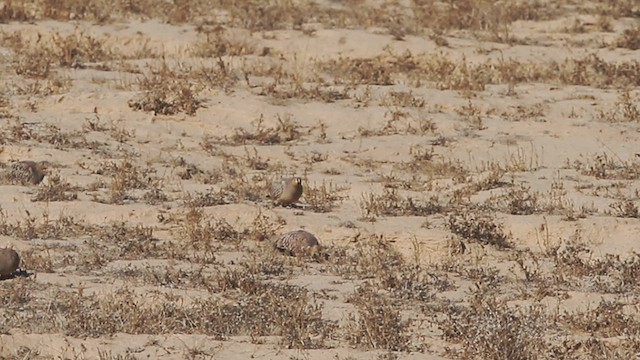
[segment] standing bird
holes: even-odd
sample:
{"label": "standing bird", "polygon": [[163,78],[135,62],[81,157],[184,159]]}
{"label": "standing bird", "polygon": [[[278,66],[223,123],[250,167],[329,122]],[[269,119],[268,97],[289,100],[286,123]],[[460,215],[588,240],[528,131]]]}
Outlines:
{"label": "standing bird", "polygon": [[299,200],[303,192],[302,179],[298,177],[293,177],[289,178],[285,178],[278,182],[273,185],[271,191],[270,196],[273,201],[275,205],[287,206],[292,205]]}
{"label": "standing bird", "polygon": [[45,162],[37,162],[25,160],[27,161],[20,161],[12,163],[4,176],[10,183],[24,185],[30,184],[35,185],[39,184],[43,179],[45,175],[44,171],[46,164]]}
{"label": "standing bird", "polygon": [[316,237],[312,234],[304,230],[296,230],[284,234],[281,236],[275,239],[274,244],[275,248],[280,251],[294,256],[307,255],[313,255],[318,253],[320,249],[320,245]]}
{"label": "standing bird", "polygon": [[20,258],[18,254],[15,250],[8,248],[0,249],[0,278],[8,276],[14,273],[18,269],[20,262]]}

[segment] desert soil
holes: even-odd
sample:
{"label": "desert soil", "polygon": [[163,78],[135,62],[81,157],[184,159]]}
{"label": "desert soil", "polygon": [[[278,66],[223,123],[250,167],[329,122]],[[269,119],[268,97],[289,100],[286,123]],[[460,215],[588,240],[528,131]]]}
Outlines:
{"label": "desert soil", "polygon": [[[480,1],[439,2],[431,1],[260,2],[184,1],[91,2],[69,1],[0,2],[0,160],[4,174],[0,190],[0,246],[15,248],[22,257],[21,271],[0,282],[0,357],[11,359],[426,359],[633,358],[640,352],[640,262],[638,238],[640,231],[640,6],[633,1]],[[316,256],[294,257],[273,250],[271,238],[298,228],[315,234],[323,247]],[[305,192],[296,207],[275,207],[267,196],[271,184],[284,176],[301,176]],[[47,176],[39,185],[18,184],[7,175],[12,161],[40,161]]]}

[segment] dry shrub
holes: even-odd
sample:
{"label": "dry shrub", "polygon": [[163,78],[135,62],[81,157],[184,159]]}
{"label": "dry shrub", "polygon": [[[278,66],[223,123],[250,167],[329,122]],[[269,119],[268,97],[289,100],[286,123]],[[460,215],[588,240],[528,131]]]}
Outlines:
{"label": "dry shrub", "polygon": [[35,202],[42,201],[69,201],[76,200],[78,196],[77,192],[79,188],[73,186],[69,183],[61,179],[59,175],[48,175],[46,183],[38,188],[38,190],[34,197],[30,200]]}
{"label": "dry shrub", "polygon": [[544,104],[536,104],[531,106],[518,105],[514,107],[509,111],[505,111],[500,115],[504,118],[509,121],[525,121],[529,120],[538,121],[543,121],[545,113]]}
{"label": "dry shrub", "polygon": [[330,267],[330,271],[348,279],[356,278],[359,279],[366,279],[375,277],[386,272],[390,269],[395,269],[402,265],[404,261],[400,253],[395,249],[391,243],[382,238],[375,236],[371,236],[367,238],[361,238],[357,235],[354,240],[359,244],[352,248],[336,248],[330,249],[329,257],[332,261],[328,264]]}
{"label": "dry shrub", "polygon": [[450,215],[447,226],[451,232],[465,239],[471,239],[485,245],[492,245],[501,249],[511,248],[512,246],[508,240],[509,236],[504,232],[502,224],[497,223],[495,219],[489,214],[482,214],[470,211],[460,211]]}
{"label": "dry shrub", "polygon": [[152,112],[157,115],[173,115],[179,113],[184,113],[190,115],[194,115],[197,110],[204,106],[203,101],[199,96],[201,88],[189,80],[188,74],[192,69],[183,69],[177,68],[173,69],[165,62],[158,68],[150,68],[150,73],[142,75],[138,80],[138,84],[140,88],[141,92],[138,96],[128,102],[129,107],[138,110]]}
{"label": "dry shrub", "polygon": [[34,20],[33,16],[30,14],[29,7],[23,1],[19,1],[7,0],[0,9],[0,23],[6,23],[12,21],[29,21]]}
{"label": "dry shrub", "polygon": [[273,219],[264,214],[259,210],[252,222],[242,230],[242,234],[246,237],[258,241],[264,241],[273,238],[273,236],[279,232],[282,227],[286,222],[283,218],[279,217]]}
{"label": "dry shrub", "polygon": [[15,54],[13,61],[13,68],[18,75],[23,75],[31,78],[42,79],[48,78],[53,66],[70,67],[82,67],[81,61],[94,62],[111,60],[121,58],[121,55],[114,53],[112,49],[106,48],[104,39],[98,38],[80,31],[65,35],[57,33],[43,35],[41,33],[35,41],[25,38],[19,33],[4,36],[4,40],[8,42]]}
{"label": "dry shrub", "polygon": [[348,196],[340,193],[348,190],[348,186],[340,186],[336,185],[331,182],[327,183],[324,180],[320,186],[311,186],[308,181],[305,181],[304,198],[306,203],[308,204],[311,211],[322,213],[330,212],[335,208],[337,204]]}
{"label": "dry shrub", "polygon": [[640,122],[640,106],[637,105],[640,100],[640,96],[634,96],[629,89],[624,89],[619,92],[619,99],[615,104],[615,109],[610,111],[600,111],[598,118],[604,121],[615,123],[618,122]]}
{"label": "dry shrub", "polygon": [[414,95],[412,91],[391,91],[382,98],[380,102],[380,106],[404,108],[408,107],[421,108],[425,107],[426,103],[425,99]]}
{"label": "dry shrub", "polygon": [[142,196],[142,200],[147,204],[152,205],[158,205],[163,203],[169,201],[169,198],[161,188],[157,187],[153,187],[153,188],[149,190]]}
{"label": "dry shrub", "polygon": [[126,158],[120,162],[105,162],[101,164],[99,169],[95,170],[95,173],[108,176],[111,180],[108,189],[108,199],[97,199],[97,201],[115,204],[121,204],[126,200],[135,200],[135,197],[129,194],[130,191],[136,189],[157,188],[159,180],[155,175],[155,169],[143,167],[133,163],[128,154]]}
{"label": "dry shrub", "polygon": [[94,37],[83,32],[78,32],[65,36],[57,33],[53,35],[50,44],[51,51],[58,60],[58,64],[63,67],[72,67],[79,60],[90,62],[96,62],[116,59],[118,55],[114,54],[111,49],[104,48],[105,39]]}
{"label": "dry shrub", "polygon": [[0,305],[3,309],[16,308],[29,303],[33,298],[33,292],[38,288],[34,281],[24,279],[19,281],[9,282],[4,282],[0,283]]}
{"label": "dry shrub", "polygon": [[360,127],[358,129],[359,134],[364,137],[379,136],[386,136],[400,134],[425,135],[433,133],[436,129],[436,126],[432,120],[427,117],[419,115],[414,117],[410,112],[401,110],[399,108],[391,109],[391,108],[385,112],[386,123],[382,127],[375,129]]}
{"label": "dry shrub", "polygon": [[265,1],[255,0],[247,0],[247,1],[227,3],[226,9],[230,14],[233,19],[234,24],[251,31],[275,30],[293,28],[300,28],[303,24],[312,20],[314,15],[319,13],[319,7],[314,3],[299,3],[287,0],[269,0]]}
{"label": "dry shrub", "polygon": [[583,359],[587,358],[595,360],[622,359],[631,359],[636,355],[640,346],[640,339],[635,336],[619,337],[619,341],[612,342],[611,339],[603,339],[591,336],[583,339],[570,339],[565,340],[561,343],[551,345],[551,351],[555,358],[570,359]]}
{"label": "dry shrub", "polygon": [[163,249],[158,240],[153,234],[154,228],[140,224],[132,226],[124,222],[114,222],[97,227],[93,231],[93,237],[100,240],[100,244],[106,246],[115,245],[117,248],[115,258],[122,259],[143,259],[151,257],[161,257],[164,253]]}
{"label": "dry shrub", "polygon": [[481,290],[475,290],[469,306],[462,306],[450,305],[446,310],[446,319],[439,321],[439,325],[445,339],[462,345],[462,349],[457,356],[468,359],[536,359],[543,356],[548,349],[545,339],[548,329],[545,311],[539,306],[525,306],[517,307],[509,306],[506,302],[487,295]]}
{"label": "dry shrub", "polygon": [[202,27],[198,29],[200,34],[204,35],[196,42],[190,50],[190,52],[194,57],[213,58],[219,58],[223,56],[239,56],[255,54],[257,52],[255,44],[251,41],[249,36],[243,37],[238,33],[231,32],[220,26],[213,27],[215,28]]}
{"label": "dry shrub", "polygon": [[0,134],[4,133],[5,136],[15,143],[30,141],[42,144],[46,143],[52,145],[57,149],[98,149],[105,144],[95,141],[91,141],[87,140],[86,135],[81,131],[65,131],[55,125],[49,124],[42,126],[38,124],[23,122],[17,119],[14,124],[0,130]]}
{"label": "dry shrub", "polygon": [[392,351],[410,351],[411,340],[408,321],[403,321],[399,310],[392,301],[379,294],[372,288],[368,286],[364,286],[359,288],[350,296],[348,301],[356,306],[358,310],[358,316],[350,315],[346,327],[346,337],[352,345],[373,349],[382,349]]}
{"label": "dry shrub", "polygon": [[572,312],[567,312],[561,316],[562,321],[565,325],[573,330],[591,334],[598,337],[609,338],[631,334],[640,334],[640,323],[635,315],[625,313],[624,309],[627,305],[621,302],[615,301],[602,300],[595,308],[591,309],[580,310]]}
{"label": "dry shrub", "polygon": [[394,69],[390,67],[387,59],[379,57],[371,59],[359,59],[341,58],[337,60],[330,60],[316,64],[320,70],[328,73],[334,80],[338,84],[344,84],[353,86],[358,85],[394,85],[390,75]]}
{"label": "dry shrub", "polygon": [[[395,302],[399,303],[404,300],[430,301],[435,294],[434,290],[443,291],[453,288],[453,284],[446,278],[436,275],[428,269],[415,264],[408,264],[399,252],[394,248],[393,244],[384,239],[373,236],[361,239],[358,235],[355,240],[358,245],[353,247],[335,247],[327,250],[327,256],[329,260],[328,270],[347,279],[372,279],[365,282],[371,286],[381,290],[393,297]],[[416,257],[419,257],[419,253],[415,253]]]}
{"label": "dry shrub", "polygon": [[29,49],[24,49],[17,52],[13,60],[13,68],[16,74],[36,79],[46,79],[50,76],[52,63],[52,55],[48,50],[40,48],[27,48]]}
{"label": "dry shrub", "polygon": [[29,14],[38,19],[50,19],[63,21],[76,20],[82,20],[102,24],[129,18],[141,19],[154,18],[173,23],[179,23],[191,18],[195,14],[201,13],[206,9],[210,9],[212,4],[202,1],[188,1],[180,0],[173,2],[169,2],[158,0],[143,0],[114,2],[106,0],[87,1],[79,0],[44,0],[40,1],[32,1],[29,7]]}
{"label": "dry shrub", "polygon": [[506,3],[493,0],[465,0],[449,3],[445,3],[432,0],[419,0],[414,2],[412,10],[416,19],[421,26],[433,29],[438,33],[450,29],[464,29],[488,31],[494,35],[494,40],[500,40],[499,35],[504,32],[511,23],[518,20],[539,20],[549,18],[551,10],[542,3],[523,1],[513,1]]}
{"label": "dry shrub", "polygon": [[59,239],[69,237],[79,236],[90,231],[91,227],[82,221],[71,216],[66,216],[62,214],[56,219],[50,219],[47,211],[43,214],[41,219],[38,219],[26,211],[26,215],[23,220],[18,220],[14,223],[10,223],[5,212],[0,209],[0,234],[9,236],[13,236],[23,240],[44,239]]}
{"label": "dry shrub", "polygon": [[211,188],[208,192],[204,193],[197,193],[194,195],[188,194],[187,198],[185,201],[185,205],[191,208],[202,207],[209,207],[219,205],[223,205],[227,204],[234,203],[235,198],[235,194],[230,194],[226,191],[221,189],[217,191]]}
{"label": "dry shrub", "polygon": [[300,126],[288,113],[282,116],[277,116],[277,123],[275,127],[265,127],[262,113],[259,118],[255,119],[252,123],[254,128],[251,132],[243,128],[236,128],[235,133],[228,142],[235,145],[242,144],[272,145],[290,142],[300,139],[301,135]]}
{"label": "dry shrub", "polygon": [[417,201],[410,197],[405,197],[399,194],[397,189],[393,189],[385,188],[382,194],[374,194],[373,192],[362,195],[362,200],[360,203],[363,218],[371,220],[378,216],[426,216],[442,212],[446,208],[439,203],[439,199],[435,196],[426,201]]}
{"label": "dry shrub", "polygon": [[451,159],[435,159],[436,155],[433,147],[425,148],[418,146],[411,146],[409,153],[411,156],[411,160],[395,165],[397,169],[413,173],[426,175],[430,178],[448,178],[452,179],[456,182],[465,182],[469,172],[462,164],[459,160]]}
{"label": "dry shrub", "polygon": [[617,217],[632,218],[640,218],[640,211],[633,201],[629,200],[624,200],[622,201],[615,202],[611,204],[610,203],[610,207],[613,211],[613,215]]}
{"label": "dry shrub", "polygon": [[630,29],[626,29],[623,33],[615,42],[615,46],[621,48],[626,48],[631,50],[635,50],[640,49],[640,26],[636,26],[635,28]]}
{"label": "dry shrub", "polygon": [[415,55],[407,52],[402,54],[391,54],[368,59],[354,59],[344,58],[317,63],[317,69],[328,74],[339,84],[356,85],[360,84],[379,85],[392,85],[396,78],[406,77],[413,86],[420,87],[426,81],[432,82],[435,87],[442,90],[457,90],[465,92],[482,91],[488,84],[508,84],[513,85],[525,82],[543,82],[591,86],[600,88],[634,86],[640,84],[640,61],[610,62],[604,60],[594,53],[581,58],[568,58],[561,62],[553,61],[544,62],[522,61],[514,59],[488,59],[482,62],[473,62],[466,59],[455,60],[442,53]]}
{"label": "dry shrub", "polygon": [[561,274],[569,283],[563,285],[578,289],[590,288],[596,291],[607,293],[629,293],[637,291],[640,271],[640,256],[636,254],[626,257],[609,254],[603,257],[594,257],[586,246],[572,242],[560,247],[551,249],[550,254],[557,274]]}
{"label": "dry shrub", "polygon": [[335,329],[335,324],[322,319],[322,306],[314,301],[310,302],[310,297],[306,290],[297,286],[273,284],[259,281],[249,267],[241,271],[232,270],[219,273],[217,279],[219,288],[226,293],[232,290],[239,290],[241,295],[236,306],[227,308],[228,313],[226,317],[230,322],[227,326],[229,335],[248,334],[255,336],[282,335],[282,344],[288,348],[304,349],[321,347],[326,337],[330,335]]}
{"label": "dry shrub", "polygon": [[100,143],[93,141],[88,141],[85,136],[79,131],[64,131],[52,124],[47,124],[44,131],[42,133],[38,132],[34,132],[31,139],[40,142],[46,142],[58,149],[73,148],[96,148],[100,146]]}
{"label": "dry shrub", "polygon": [[505,189],[503,193],[497,196],[493,196],[483,203],[489,208],[506,212],[513,215],[529,215],[541,212],[543,207],[539,198],[540,194],[534,191],[523,183],[521,183],[517,186],[513,186]]}
{"label": "dry shrub", "polygon": [[584,175],[593,176],[597,179],[626,180],[635,180],[640,178],[640,163],[637,159],[625,161],[616,156],[611,156],[606,153],[602,153],[594,156],[583,161],[579,160],[574,160],[572,165],[574,169]]}
{"label": "dry shrub", "polygon": [[207,184],[215,184],[215,188],[211,188],[207,193],[198,193],[194,196],[188,195],[186,202],[200,205],[201,206],[208,206],[237,203],[245,201],[258,202],[265,199],[265,194],[269,194],[270,184],[269,179],[270,173],[262,172],[254,173],[251,175],[247,174],[246,167],[256,168],[260,170],[271,168],[267,161],[260,158],[256,158],[257,152],[252,153],[247,150],[247,158],[241,158],[226,154],[223,154],[223,163],[221,168],[206,172],[197,175],[200,180]]}
{"label": "dry shrub", "polygon": [[[561,63],[552,62],[546,65],[549,71],[543,74],[550,80],[554,80],[564,84],[592,86],[599,88],[637,86],[640,84],[640,61],[635,60],[626,62],[608,62],[602,59],[595,54],[592,54],[580,59],[567,59]],[[555,77],[556,73],[558,76],[557,80]]]}
{"label": "dry shrub", "polygon": [[615,18],[626,17],[633,17],[637,18],[640,17],[640,10],[636,1],[632,0],[617,0],[605,1],[599,0],[598,3],[604,3],[604,7],[599,6],[596,10],[600,13],[615,17]]}
{"label": "dry shrub", "polygon": [[180,231],[180,235],[183,240],[185,247],[208,258],[215,258],[215,253],[221,246],[223,241],[229,241],[236,242],[240,241],[239,234],[236,230],[223,219],[216,219],[205,215],[202,209],[194,206],[190,206],[185,215],[185,219],[181,222]]}

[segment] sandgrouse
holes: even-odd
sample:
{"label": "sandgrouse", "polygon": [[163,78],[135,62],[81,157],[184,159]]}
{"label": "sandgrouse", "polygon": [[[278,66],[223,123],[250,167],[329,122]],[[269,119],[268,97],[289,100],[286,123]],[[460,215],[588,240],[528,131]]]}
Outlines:
{"label": "sandgrouse", "polygon": [[311,233],[304,230],[296,230],[284,234],[281,236],[276,238],[274,242],[275,248],[290,255],[296,256],[317,254],[320,248],[320,245],[316,237]]}
{"label": "sandgrouse", "polygon": [[291,177],[289,178],[285,178],[280,181],[275,183],[272,187],[270,195],[271,198],[276,205],[287,206],[292,205],[297,202],[300,198],[303,192],[302,179],[298,177]]}

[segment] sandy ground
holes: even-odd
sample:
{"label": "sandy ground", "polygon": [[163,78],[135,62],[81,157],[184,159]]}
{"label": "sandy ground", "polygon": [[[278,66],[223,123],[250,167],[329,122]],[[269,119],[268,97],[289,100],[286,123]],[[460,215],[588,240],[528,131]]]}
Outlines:
{"label": "sandy ground", "polygon": [[[0,282],[3,300],[0,352],[4,358],[107,359],[149,358],[282,359],[373,359],[502,358],[510,353],[471,345],[470,336],[450,335],[448,325],[464,322],[450,306],[471,307],[478,293],[505,306],[539,306],[546,315],[547,334],[535,338],[547,347],[523,347],[530,356],[580,358],[590,337],[607,344],[623,343],[626,352],[616,353],[605,345],[599,356],[633,354],[637,331],[606,330],[585,323],[601,321],[593,313],[603,299],[619,304],[628,328],[637,329],[637,278],[616,288],[614,269],[634,269],[638,251],[640,170],[639,76],[570,68],[567,61],[596,58],[607,64],[639,65],[640,51],[617,45],[626,30],[638,26],[638,16],[608,16],[610,28],[599,28],[600,13],[567,6],[559,14],[541,19],[515,21],[508,24],[510,41],[500,41],[484,30],[450,29],[435,37],[432,31],[408,32],[399,38],[383,26],[332,26],[322,22],[257,31],[223,24],[222,37],[206,39],[194,22],[170,23],[163,19],[128,18],[102,24],[86,20],[0,21],[0,160],[7,166],[17,160],[47,161],[44,182],[34,186],[5,182],[0,188],[0,243],[21,252],[23,273]],[[316,346],[283,344],[281,323],[257,335],[246,329],[217,332],[215,325],[186,326],[190,316],[163,311],[153,316],[146,309],[196,306],[201,300],[243,305],[249,290],[224,284],[221,273],[241,268],[262,284],[284,284],[301,289],[318,306],[330,334]],[[353,339],[358,320],[365,316],[353,294],[370,283],[408,325],[398,329],[379,320],[374,327],[407,335],[403,346]],[[302,228],[316,234],[328,256],[320,259],[296,259],[273,251],[262,237]],[[136,109],[132,104],[169,83],[198,100],[197,110],[166,114]],[[417,268],[426,275],[428,299],[416,299],[417,288],[404,283],[410,295],[397,295],[398,287],[379,283],[386,272],[400,271],[382,260],[379,250],[402,256],[404,269]],[[296,208],[274,207],[267,197],[269,183],[291,174],[304,178],[305,193]],[[505,235],[510,248],[499,248],[486,233],[475,237],[454,231],[449,223],[466,215],[483,214]],[[437,81],[415,69],[398,67],[400,59],[428,65],[447,58],[457,70]],[[35,57],[52,57],[50,74],[33,77],[15,70],[28,62],[28,50]],[[93,59],[88,48],[59,41],[67,36],[92,37],[106,53]],[[523,79],[495,78],[496,67],[510,61]],[[206,194],[225,194],[222,202],[207,204],[192,201]],[[225,42],[227,49],[219,59],[205,46]],[[161,81],[145,92],[142,84],[155,71]],[[419,205],[438,203],[438,210],[411,209],[406,198]],[[222,238],[220,220],[236,231],[230,240]],[[378,84],[375,71],[389,71],[390,84]],[[260,130],[280,136],[276,143],[264,143]],[[483,86],[474,90],[460,83],[476,77]],[[365,59],[360,66],[340,70],[353,59]],[[65,200],[54,194],[58,188],[74,196]],[[332,205],[324,212],[313,207],[318,203]],[[284,296],[276,303],[285,308],[291,300]],[[136,303],[132,311],[119,311],[127,303]],[[139,235],[135,228],[152,231],[152,236]],[[359,81],[349,77],[360,71],[366,74]],[[474,72],[479,63],[495,66]],[[173,316],[184,325],[164,323]],[[477,320],[476,328],[496,326]],[[155,190],[165,197],[149,201]],[[217,78],[200,75],[206,68]],[[566,81],[568,74],[586,78]],[[275,311],[259,301],[265,313]],[[66,58],[62,50],[78,50]],[[232,45],[243,50],[231,55]],[[329,102],[318,94],[334,96]]]}

